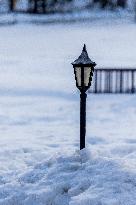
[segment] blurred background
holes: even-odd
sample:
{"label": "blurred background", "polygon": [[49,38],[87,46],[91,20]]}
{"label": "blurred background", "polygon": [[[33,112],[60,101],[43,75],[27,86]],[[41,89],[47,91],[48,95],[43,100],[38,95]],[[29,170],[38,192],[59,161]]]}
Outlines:
{"label": "blurred background", "polygon": [[119,8],[127,9],[131,11],[134,10],[135,10],[135,0],[83,0],[85,1],[81,0],[1,0],[0,3],[0,11],[3,12],[7,12],[11,11],[18,12],[39,13],[46,13],[65,12],[70,12],[77,11],[85,9],[91,9],[89,10],[96,8],[103,9],[107,9],[105,8],[112,10]]}

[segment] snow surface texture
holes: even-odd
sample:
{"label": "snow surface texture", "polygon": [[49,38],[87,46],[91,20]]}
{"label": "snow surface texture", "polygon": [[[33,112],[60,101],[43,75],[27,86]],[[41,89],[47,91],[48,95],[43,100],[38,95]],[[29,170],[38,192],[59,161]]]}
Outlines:
{"label": "snow surface texture", "polygon": [[96,62],[98,66],[111,67],[125,66],[136,67],[136,61],[135,57],[136,49],[136,26],[130,21],[108,21],[94,22],[60,25],[20,25],[0,27],[0,136],[0,205],[7,205],[80,205],[136,205],[136,199],[136,99],[136,95],[88,95],[87,102],[87,135],[86,137],[87,149],[79,153],[79,94],[76,88],[71,62],[77,58],[81,52],[83,44],[86,43],[88,52],[91,59]]}
{"label": "snow surface texture", "polygon": [[0,189],[1,197],[5,201],[1,200],[0,204],[20,204],[29,205],[34,204],[39,205],[43,204],[50,205],[54,204],[57,205],[76,205],[89,204],[93,205],[97,204],[112,205],[121,205],[135,204],[136,196],[136,174],[127,170],[123,169],[122,166],[117,163],[112,159],[106,159],[102,157],[95,156],[90,154],[87,150],[83,150],[75,153],[73,155],[65,156],[61,154],[57,154],[52,158],[37,164],[32,168],[25,173],[20,175],[13,181],[9,180],[1,179],[1,185]]}

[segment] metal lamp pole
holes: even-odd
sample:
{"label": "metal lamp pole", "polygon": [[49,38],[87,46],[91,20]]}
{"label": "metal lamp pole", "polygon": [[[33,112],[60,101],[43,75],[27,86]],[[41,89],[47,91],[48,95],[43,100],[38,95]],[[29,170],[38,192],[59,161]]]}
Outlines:
{"label": "metal lamp pole", "polygon": [[86,100],[87,96],[86,92],[89,88],[91,85],[92,78],[94,70],[94,68],[96,65],[96,63],[92,61],[91,60],[88,55],[86,48],[86,47],[85,43],[81,54],[78,58],[78,59],[73,62],[72,64],[74,68],[75,77],[76,83],[77,88],[80,90],[80,150],[85,148],[85,144],[86,128]]}
{"label": "metal lamp pole", "polygon": [[86,127],[86,102],[87,94],[83,91],[81,91],[80,96],[80,150],[84,148],[85,148],[85,143]]}

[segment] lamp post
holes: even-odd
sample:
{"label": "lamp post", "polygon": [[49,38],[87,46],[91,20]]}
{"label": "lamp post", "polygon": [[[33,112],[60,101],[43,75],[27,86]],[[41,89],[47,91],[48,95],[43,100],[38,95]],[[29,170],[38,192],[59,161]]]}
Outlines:
{"label": "lamp post", "polygon": [[96,63],[92,61],[91,60],[88,55],[86,48],[86,47],[85,43],[81,54],[72,64],[74,69],[76,84],[77,87],[80,91],[80,150],[84,148],[85,148],[85,144],[86,126],[86,100],[87,96],[86,92],[89,88],[91,85],[92,78],[94,70],[94,68],[96,65]]}

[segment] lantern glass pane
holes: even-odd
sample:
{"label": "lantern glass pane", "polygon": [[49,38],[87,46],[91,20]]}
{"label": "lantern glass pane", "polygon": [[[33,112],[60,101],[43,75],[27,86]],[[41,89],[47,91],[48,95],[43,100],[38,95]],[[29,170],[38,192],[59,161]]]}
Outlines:
{"label": "lantern glass pane", "polygon": [[80,88],[81,84],[81,67],[76,67],[75,70],[75,72],[77,84]]}
{"label": "lantern glass pane", "polygon": [[88,86],[89,84],[90,79],[91,67],[84,67],[84,86]]}

